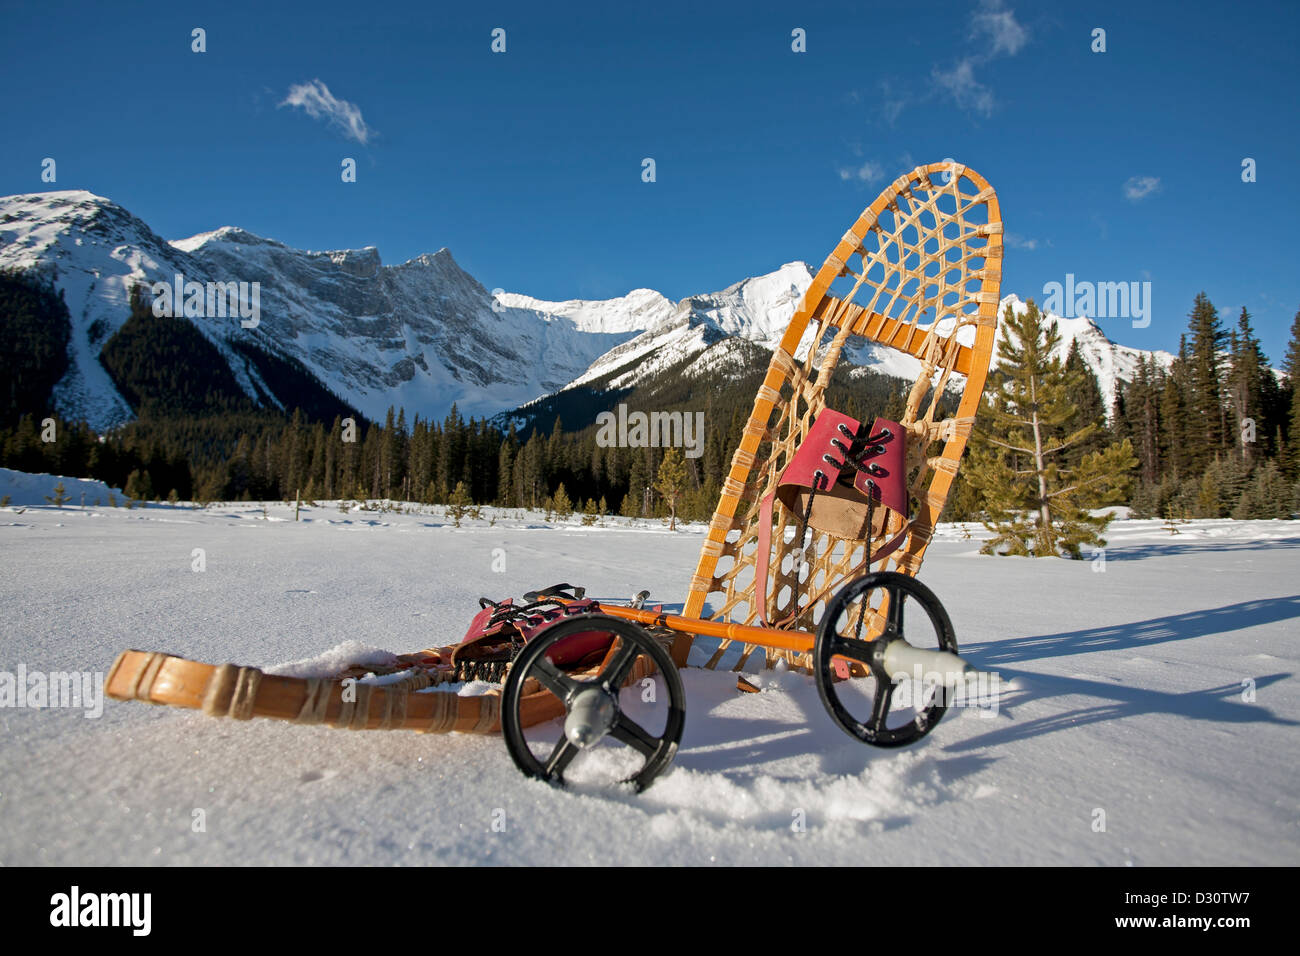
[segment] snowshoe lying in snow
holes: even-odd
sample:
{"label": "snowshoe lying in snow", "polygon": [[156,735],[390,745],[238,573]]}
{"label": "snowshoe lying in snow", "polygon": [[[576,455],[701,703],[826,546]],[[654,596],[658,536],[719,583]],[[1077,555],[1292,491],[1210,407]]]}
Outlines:
{"label": "snowshoe lying in snow", "polygon": [[[116,661],[105,689],[113,698],[172,704],[239,719],[259,716],[357,729],[490,732],[502,727],[510,754],[524,773],[559,782],[579,755],[614,740],[635,756],[628,781],[643,788],[671,762],[681,734],[685,705],[677,670],[689,662],[735,670],[782,665],[812,674],[829,714],[848,735],[877,746],[901,746],[927,735],[946,709],[941,694],[903,704],[892,692],[899,682],[926,671],[947,687],[972,670],[959,658],[951,622],[932,592],[914,580],[954,479],[980,401],[996,337],[1003,227],[996,193],[980,175],[957,163],[921,165],[886,188],[838,242],[799,303],[769,365],[730,468],[680,616],[644,607],[643,593],[630,605],[592,601],[568,584],[526,596],[522,603],[484,601],[461,644],[393,657],[390,668],[309,679],[279,676],[229,664],[217,667],[162,654],[126,651]],[[876,418],[870,426],[826,407],[824,392],[844,349],[864,341],[898,352],[917,372],[897,422]],[[560,717],[557,740],[538,749],[522,732]],[[438,691],[466,680],[502,681],[477,697]],[[667,695],[638,694],[628,686],[657,672]],[[662,704],[651,727],[638,702]]]}
{"label": "snowshoe lying in snow", "polygon": [[[543,631],[562,620],[590,620],[595,602],[543,600],[516,605],[511,598],[497,603],[485,598],[462,643],[394,656],[387,665],[353,665],[330,677],[306,678],[269,674],[253,667],[205,664],[166,654],[128,650],[119,655],[106,680],[106,694],[115,699],[167,704],[201,710],[210,715],[245,719],[265,717],[351,729],[410,729],[430,733],[462,732],[491,733],[500,729],[500,687],[475,696],[448,692],[455,685],[478,681],[501,684],[512,660]],[[569,631],[564,640],[547,644],[547,660],[562,672],[584,672],[602,663],[615,639],[610,631],[594,627]],[[563,707],[530,684],[519,701],[525,726],[563,714]],[[649,672],[644,665],[635,676]]]}

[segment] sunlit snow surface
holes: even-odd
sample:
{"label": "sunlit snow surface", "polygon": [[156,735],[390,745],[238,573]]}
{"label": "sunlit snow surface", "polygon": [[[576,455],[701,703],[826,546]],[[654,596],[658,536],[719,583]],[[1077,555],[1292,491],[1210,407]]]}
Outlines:
{"label": "sunlit snow surface", "polygon": [[[920,576],[945,602],[968,660],[1017,681],[993,718],[953,710],[921,744],[895,752],[862,746],[829,722],[809,677],[771,671],[756,677],[762,693],[739,695],[733,674],[687,669],[687,731],[673,768],[642,796],[585,783],[565,792],[521,777],[498,737],[343,731],[260,720],[240,723],[176,709],[108,701],[99,720],[72,710],[0,710],[0,864],[249,864],[805,863],[810,864],[1068,863],[1116,865],[1300,863],[1297,804],[1297,622],[1300,618],[1300,523],[1192,521],[1172,535],[1156,521],[1115,523],[1104,563],[978,557],[980,528],[941,527]],[[441,513],[341,512],[334,503],[306,508],[297,524],[288,505],[188,508],[0,508],[0,670],[106,670],[119,650],[131,647],[308,673],[350,657],[459,641],[481,595],[502,597],[563,580],[585,585],[594,596],[624,599],[643,587],[672,608],[685,594],[704,532],[700,525],[671,533],[659,522],[547,523],[540,515],[490,511],[457,529]],[[195,549],[203,549],[206,571],[193,571]]]}

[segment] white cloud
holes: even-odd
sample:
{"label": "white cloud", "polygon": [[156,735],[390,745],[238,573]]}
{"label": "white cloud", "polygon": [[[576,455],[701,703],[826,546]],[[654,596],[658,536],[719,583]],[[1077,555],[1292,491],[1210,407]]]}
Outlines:
{"label": "white cloud", "polygon": [[1026,238],[1014,233],[1006,233],[1005,238],[1006,244],[1013,249],[1022,249],[1028,251],[1032,251],[1036,249],[1038,245],[1038,240],[1034,238]]}
{"label": "white cloud", "polygon": [[868,184],[884,178],[884,168],[878,163],[867,161],[857,167],[839,167],[839,177],[843,181],[855,180]]}
{"label": "white cloud", "polygon": [[992,43],[991,55],[1015,55],[1028,41],[1028,32],[1016,19],[1013,11],[1004,7],[1001,0],[983,0],[981,7],[972,17],[972,38],[987,37]]}
{"label": "white cloud", "polygon": [[277,105],[302,108],[312,119],[323,119],[340,130],[344,136],[365,145],[374,133],[363,120],[360,108],[348,101],[337,99],[319,78],[308,83],[292,85],[285,100]]}
{"label": "white cloud", "polygon": [[950,69],[933,68],[931,76],[937,89],[951,97],[960,108],[986,116],[992,113],[996,104],[992,90],[975,76],[975,70],[1002,56],[1014,56],[1028,43],[1029,34],[1026,28],[1018,22],[1013,11],[1004,5],[1004,0],[983,0],[971,17],[969,39],[978,42],[981,48],[958,59]]}
{"label": "white cloud", "polygon": [[888,125],[893,126],[901,114],[908,105],[908,98],[906,94],[896,90],[892,82],[887,79],[882,79],[879,83],[879,108]]}
{"label": "white cloud", "polygon": [[991,115],[995,103],[992,91],[974,76],[975,58],[967,57],[960,60],[950,71],[942,71],[936,67],[931,75],[939,87],[951,95],[959,106],[986,116]]}
{"label": "white cloud", "polygon": [[1138,201],[1159,190],[1161,181],[1158,177],[1144,176],[1133,176],[1126,181],[1123,188],[1125,197],[1131,201]]}

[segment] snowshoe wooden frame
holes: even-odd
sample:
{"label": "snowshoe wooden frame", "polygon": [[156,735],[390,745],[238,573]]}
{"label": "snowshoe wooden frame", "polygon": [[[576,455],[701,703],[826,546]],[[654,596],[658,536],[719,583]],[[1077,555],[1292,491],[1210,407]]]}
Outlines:
{"label": "snowshoe wooden frame", "polygon": [[[780,660],[809,671],[818,622],[833,594],[887,555],[897,573],[915,576],[948,496],[977,411],[994,346],[1002,266],[1002,221],[996,193],[978,173],[957,163],[935,163],[918,167],[892,183],[859,217],[818,271],[773,355],[713,516],[682,616],[603,602],[596,611],[642,624],[671,643],[673,662],[684,667],[697,636],[719,640],[705,667],[716,668],[735,644],[740,646],[734,670],[742,670],[760,648],[769,667]],[[788,629],[758,626],[754,576],[762,499],[773,492],[786,465],[826,403],[823,393],[842,352],[854,337],[916,358],[921,370],[907,394],[904,425],[911,516],[880,508],[868,543],[816,532],[800,566],[786,537],[796,518],[780,503],[771,513],[773,551],[765,619],[789,621]],[[357,668],[335,678],[308,679],[265,674],[256,668],[205,664],[165,654],[131,651],[121,653],[105,682],[108,697],[185,707],[242,720],[257,716],[355,729],[490,733],[501,729],[500,690],[479,696],[415,692],[457,679],[450,646],[398,656],[389,668]],[[562,703],[538,685],[522,688],[519,718],[527,726],[565,715]],[[881,604],[858,610],[868,641],[884,632],[887,608]],[[944,417],[945,391],[953,375],[964,376],[965,386],[956,409]],[[348,682],[371,670],[401,676],[386,684]],[[627,680],[638,680],[649,672],[647,664],[636,667]]]}

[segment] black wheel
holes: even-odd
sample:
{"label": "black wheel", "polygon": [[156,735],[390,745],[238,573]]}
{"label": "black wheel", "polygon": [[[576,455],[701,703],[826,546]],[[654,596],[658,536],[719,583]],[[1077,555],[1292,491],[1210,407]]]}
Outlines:
{"label": "black wheel", "polygon": [[[562,785],[565,771],[579,754],[593,751],[607,741],[622,744],[640,756],[643,765],[622,780],[643,792],[672,761],[684,730],[685,695],[680,676],[668,653],[636,623],[601,614],[586,614],[563,619],[536,636],[514,661],[505,682],[502,697],[502,728],[509,754],[524,774]],[[558,668],[546,652],[566,637],[595,631],[609,633],[617,643],[600,672],[593,676],[573,676]],[[531,677],[563,703],[566,719],[557,740],[528,740],[519,716],[524,682]],[[634,687],[621,694],[624,683],[639,656],[649,657],[668,692],[666,703],[651,695],[653,710],[645,708],[646,696]],[[657,732],[644,725],[663,724]],[[616,763],[626,763],[621,754]],[[629,712],[638,707],[645,713]]]}
{"label": "black wheel", "polygon": [[[814,672],[819,694],[831,718],[848,734],[868,744],[883,747],[902,747],[922,738],[936,725],[948,708],[942,688],[931,685],[925,688],[912,681],[903,699],[896,700],[896,691],[905,681],[897,682],[885,671],[884,654],[890,641],[904,639],[914,647],[958,653],[957,641],[948,615],[933,592],[911,577],[894,572],[874,572],[850,582],[832,597],[819,626],[813,653]],[[834,658],[843,658],[867,668],[868,676],[853,680],[836,680]],[[883,633],[873,634],[870,622],[872,611],[884,617]],[[908,613],[908,609],[919,605],[924,614]],[[867,610],[867,620],[858,626],[864,606]]]}

